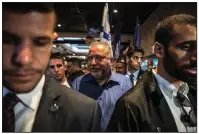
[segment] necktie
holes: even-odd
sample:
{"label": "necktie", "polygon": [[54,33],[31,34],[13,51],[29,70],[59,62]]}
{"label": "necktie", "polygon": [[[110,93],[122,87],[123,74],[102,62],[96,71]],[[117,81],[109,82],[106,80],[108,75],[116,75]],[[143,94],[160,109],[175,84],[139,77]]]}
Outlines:
{"label": "necktie", "polygon": [[19,101],[19,99],[16,95],[12,93],[8,93],[7,95],[3,97],[3,132],[14,132],[15,128],[15,122],[14,107]]}
{"label": "necktie", "polygon": [[[194,111],[193,105],[191,103],[183,94],[183,93],[186,89],[187,88],[188,88],[186,84],[182,84],[177,93],[177,95],[174,99],[174,102],[176,106],[180,108],[181,112],[180,118],[181,122],[185,125],[185,127],[189,126],[187,127],[195,127],[197,124],[197,119],[196,115]],[[190,107],[191,109],[188,114],[187,112],[186,112],[184,107]]]}
{"label": "necktie", "polygon": [[132,86],[134,86],[134,75],[132,73],[130,76],[131,83],[132,81]]}

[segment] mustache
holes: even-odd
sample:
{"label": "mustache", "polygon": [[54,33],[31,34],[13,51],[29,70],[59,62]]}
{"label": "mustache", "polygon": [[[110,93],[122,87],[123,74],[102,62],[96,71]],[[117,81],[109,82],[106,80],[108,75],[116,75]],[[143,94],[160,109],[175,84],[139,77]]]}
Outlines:
{"label": "mustache", "polygon": [[3,74],[10,75],[15,75],[20,73],[18,72],[28,73],[26,74],[31,73],[42,73],[42,70],[37,68],[8,68],[10,69],[7,68],[2,70],[3,72]]}
{"label": "mustache", "polygon": [[186,69],[196,68],[197,66],[197,62],[195,62],[188,65],[189,64],[187,64],[182,67]]}
{"label": "mustache", "polygon": [[99,69],[101,67],[97,66],[91,66],[88,68],[93,69]]}

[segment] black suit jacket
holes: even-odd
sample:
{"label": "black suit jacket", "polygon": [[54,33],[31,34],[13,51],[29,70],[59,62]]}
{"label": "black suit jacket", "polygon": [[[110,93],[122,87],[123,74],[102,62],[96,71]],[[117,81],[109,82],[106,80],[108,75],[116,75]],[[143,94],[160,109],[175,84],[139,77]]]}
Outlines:
{"label": "black suit jacket", "polygon": [[117,103],[114,111],[106,131],[113,132],[161,132],[177,132],[177,127],[172,114],[168,105],[164,97],[159,88],[154,76],[152,72],[144,71],[146,72],[142,75],[142,79],[136,84],[136,86],[131,89],[119,99]]}
{"label": "black suit jacket", "polygon": [[35,119],[32,130],[34,132],[98,132],[100,131],[100,127],[101,111],[99,105],[93,100],[84,95],[77,92],[72,89],[68,88],[65,86],[63,86],[54,80],[46,76],[43,92]]}

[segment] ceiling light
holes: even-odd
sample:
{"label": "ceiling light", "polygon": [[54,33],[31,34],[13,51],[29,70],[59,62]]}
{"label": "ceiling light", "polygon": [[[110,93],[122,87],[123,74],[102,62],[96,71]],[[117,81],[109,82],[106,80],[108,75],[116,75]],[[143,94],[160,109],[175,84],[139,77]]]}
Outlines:
{"label": "ceiling light", "polygon": [[56,25],[59,27],[61,27],[61,24]]}
{"label": "ceiling light", "polygon": [[115,8],[114,13],[117,13],[119,11],[116,9]]}

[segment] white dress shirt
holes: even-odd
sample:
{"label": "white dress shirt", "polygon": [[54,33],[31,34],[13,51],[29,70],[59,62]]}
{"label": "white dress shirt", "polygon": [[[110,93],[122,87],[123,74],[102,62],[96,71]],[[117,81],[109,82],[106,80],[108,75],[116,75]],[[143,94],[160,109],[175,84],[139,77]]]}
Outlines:
{"label": "white dress shirt", "polygon": [[66,78],[65,82],[61,83],[61,84],[66,86],[70,88],[70,86],[68,82],[67,83],[67,79]]}
{"label": "white dress shirt", "polygon": [[[133,73],[134,78],[133,76],[134,81],[134,85],[136,85],[137,81],[137,79],[140,69],[135,72]],[[131,72],[127,71],[126,75],[124,75],[130,79],[130,75],[132,74]]]}
{"label": "white dress shirt", "polygon": [[[196,132],[196,127],[185,127],[185,125],[181,122],[180,118],[181,112],[180,107],[177,107],[174,102],[174,98],[177,94],[178,90],[175,86],[163,78],[159,75],[153,70],[153,72],[157,81],[159,87],[162,93],[165,98],[170,109],[175,121],[178,131],[179,132]],[[187,94],[189,90],[189,88],[186,88],[188,89],[184,91],[183,94],[186,98],[188,98]],[[191,109],[191,107],[184,107],[184,108],[188,114]]]}
{"label": "white dress shirt", "polygon": [[[38,83],[37,85],[31,92],[25,93],[16,94],[16,96],[20,99],[20,103],[19,101],[14,108],[15,120],[15,132],[30,132],[32,131],[32,127],[34,122],[36,113],[38,108],[42,93],[43,85],[44,87],[45,76],[43,75],[41,79]],[[3,86],[3,97],[7,94],[11,92],[10,90]]]}

